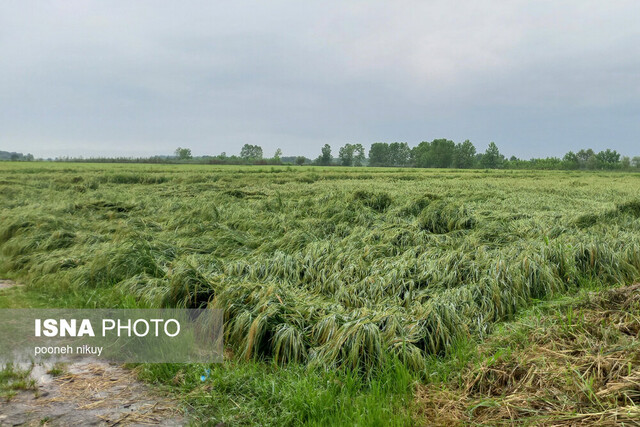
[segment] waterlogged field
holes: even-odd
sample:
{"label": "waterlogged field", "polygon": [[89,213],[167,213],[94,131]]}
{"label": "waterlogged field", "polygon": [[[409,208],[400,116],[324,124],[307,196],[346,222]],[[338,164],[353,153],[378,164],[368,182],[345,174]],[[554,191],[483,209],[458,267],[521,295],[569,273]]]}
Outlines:
{"label": "waterlogged field", "polygon": [[239,167],[140,165],[32,164],[0,163],[0,277],[15,279],[54,299],[65,294],[64,304],[88,307],[219,307],[225,310],[225,341],[231,361],[245,361],[248,371],[255,361],[273,362],[277,365],[344,369],[373,377],[387,371],[392,361],[416,377],[428,377],[432,356],[445,357],[463,341],[485,337],[496,324],[535,302],[588,286],[631,283],[640,276],[640,175],[608,172],[479,171],[364,168]]}

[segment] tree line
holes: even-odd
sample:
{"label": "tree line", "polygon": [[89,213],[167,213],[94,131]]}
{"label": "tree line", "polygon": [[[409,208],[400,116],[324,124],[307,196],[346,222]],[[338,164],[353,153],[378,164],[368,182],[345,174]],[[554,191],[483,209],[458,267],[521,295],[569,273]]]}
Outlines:
{"label": "tree line", "polygon": [[[216,156],[193,156],[190,148],[178,147],[172,155],[143,158],[73,158],[67,157],[54,159],[56,161],[75,162],[124,163],[186,163],[248,165],[279,165],[284,164],[334,166],[409,167],[427,168],[498,169],[595,170],[640,170],[640,156],[630,158],[610,149],[596,152],[592,149],[582,149],[577,152],[570,151],[561,158],[556,157],[536,158],[525,160],[514,157],[506,158],[492,141],[484,152],[478,152],[473,143],[468,140],[459,143],[446,139],[435,139],[431,141],[424,141],[413,147],[404,142],[375,142],[369,147],[368,157],[364,145],[348,143],[339,148],[335,158],[330,144],[324,144],[318,157],[312,160],[303,156],[283,156],[282,150],[278,148],[272,157],[265,157],[263,149],[260,145],[245,144],[238,155],[229,156],[224,152]],[[32,155],[23,156],[19,153],[0,152],[6,160],[29,161],[34,160]]]}
{"label": "tree line", "polygon": [[1,151],[0,149],[0,160],[19,161],[32,161],[34,160],[34,156],[30,153],[26,154],[26,155],[20,152],[15,152]]}
{"label": "tree line", "polygon": [[[407,142],[395,142],[391,143],[377,142],[371,145],[366,165],[374,167],[404,167],[441,168],[528,169],[570,170],[587,169],[591,170],[640,169],[640,155],[632,159],[626,156],[622,156],[615,150],[607,149],[597,153],[592,149],[582,149],[576,153],[569,151],[563,158],[551,157],[524,160],[513,156],[508,159],[501,153],[495,142],[491,142],[484,152],[478,153],[475,146],[468,140],[458,143],[445,139],[435,139],[431,141],[424,141],[414,147],[409,147]],[[314,164],[325,166],[329,165],[358,166],[365,164],[364,150],[357,152],[361,157],[357,158],[352,155],[354,145],[348,144],[341,148],[336,159],[331,156],[331,147],[326,143]]]}

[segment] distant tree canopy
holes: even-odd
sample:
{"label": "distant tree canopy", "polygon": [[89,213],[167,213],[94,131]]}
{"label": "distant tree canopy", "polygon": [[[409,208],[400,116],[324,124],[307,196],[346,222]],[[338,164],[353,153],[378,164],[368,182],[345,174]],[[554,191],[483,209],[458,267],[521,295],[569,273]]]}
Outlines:
{"label": "distant tree canopy", "polygon": [[445,139],[436,139],[431,142],[422,141],[418,146],[414,147],[411,154],[414,165],[418,167],[433,168],[447,168],[452,166],[453,160],[453,155],[455,148],[455,144],[453,141]]}
{"label": "distant tree canopy", "polygon": [[365,149],[360,143],[353,145],[354,149],[353,165],[358,167],[363,165],[366,160],[366,156]]}
{"label": "distant tree canopy", "polygon": [[541,159],[536,159],[511,161],[505,162],[505,167],[513,169],[542,169],[573,170],[583,169],[590,170],[611,170],[615,169],[626,170],[631,170],[640,166],[635,166],[633,160],[628,157],[622,157],[617,151],[609,149],[596,153],[591,149],[582,149],[576,153],[572,151],[567,152],[562,159],[554,157],[549,157]]}
{"label": "distant tree canopy", "polygon": [[350,144],[347,144],[339,149],[339,158],[342,166],[352,166],[353,162],[354,151],[354,147]]}
{"label": "distant tree canopy", "polygon": [[504,156],[499,152],[497,145],[492,141],[485,152],[480,159],[480,163],[482,167],[488,169],[492,169],[501,168],[505,160]]}
{"label": "distant tree canopy", "polygon": [[631,160],[629,157],[625,156],[621,158],[620,163],[622,169],[626,170],[631,168]]}
{"label": "distant tree canopy", "polygon": [[259,160],[263,158],[263,148],[257,145],[245,144],[242,148],[240,153],[240,157],[246,160]]}
{"label": "distant tree canopy", "polygon": [[453,154],[452,167],[457,168],[463,168],[461,169],[471,168],[474,166],[476,155],[476,148],[469,140],[465,140],[463,143],[459,143],[455,146]]}
{"label": "distant tree canopy", "polygon": [[424,141],[410,149],[407,143],[390,143],[377,142],[372,144],[369,151],[369,166],[386,166],[401,167],[406,166],[432,168],[478,168],[495,169],[499,168],[520,169],[620,169],[627,170],[640,169],[640,155],[633,158],[623,157],[614,150],[608,149],[597,153],[590,149],[582,149],[576,153],[570,151],[561,159],[556,157],[538,158],[527,160],[521,160],[514,156],[507,160],[501,152],[495,142],[491,142],[483,153],[477,153],[476,148],[468,139],[458,144],[446,139],[436,139],[430,142]]}
{"label": "distant tree canopy", "polygon": [[390,161],[389,150],[389,144],[387,143],[378,142],[372,144],[369,151],[369,165],[373,167],[388,166],[393,166]]}
{"label": "distant tree canopy", "polygon": [[457,144],[450,140],[444,139],[436,139],[430,142],[424,141],[411,150],[411,154],[412,164],[417,167],[442,168],[471,168],[477,165],[476,147],[468,140]]}
{"label": "distant tree canopy", "polygon": [[598,164],[604,168],[608,169],[612,167],[620,162],[620,155],[617,151],[609,149],[604,150],[606,151],[602,151],[595,155],[598,162]]}
{"label": "distant tree canopy", "polygon": [[191,149],[187,148],[178,147],[175,151],[175,156],[180,160],[187,160],[192,158],[192,156]]}
{"label": "distant tree canopy", "polygon": [[573,151],[568,151],[570,152],[566,153],[562,160],[566,167],[566,169],[579,169],[580,167],[580,161],[578,157]]}
{"label": "distant tree canopy", "polygon": [[0,151],[0,160],[21,161],[31,161],[35,160],[33,155],[29,153],[25,155],[23,153],[17,152]]}
{"label": "distant tree canopy", "polygon": [[329,144],[325,144],[322,148],[321,151],[321,155],[317,158],[315,163],[322,166],[326,166],[331,165],[333,159],[332,156],[331,152],[331,148]]}
{"label": "distant tree canopy", "polygon": [[[263,149],[260,145],[245,144],[242,148],[239,156],[225,154],[193,157],[190,148],[177,147],[173,156],[156,156],[145,158],[56,158],[55,161],[68,162],[123,163],[170,163],[178,161],[182,163],[277,165],[282,164],[310,164],[324,166],[338,165],[351,166],[443,168],[529,169],[550,170],[619,170],[640,171],[640,156],[631,157],[623,156],[615,150],[607,149],[597,152],[590,148],[567,152],[562,158],[555,157],[537,158],[523,160],[513,156],[507,159],[500,151],[494,141],[490,143],[484,152],[478,153],[475,146],[468,140],[459,143],[444,138],[422,142],[412,148],[405,142],[376,142],[371,144],[367,158],[364,146],[359,143],[348,143],[340,148],[337,159],[333,159],[331,146],[327,144],[321,147],[321,154],[313,161],[303,156],[294,156],[284,157],[281,149],[277,148],[272,158],[263,158]],[[34,155],[14,152],[0,151],[0,160],[21,161],[34,161]]]}
{"label": "distant tree canopy", "polygon": [[609,149],[596,153],[591,149],[582,149],[576,153],[570,151],[563,157],[562,162],[563,169],[589,169],[593,170],[598,169],[629,169],[632,165],[632,161],[628,158],[621,160],[621,156],[617,151]]}
{"label": "distant tree canopy", "polygon": [[360,144],[346,144],[340,148],[339,153],[340,164],[343,166],[362,166],[366,159],[364,147]]}
{"label": "distant tree canopy", "polygon": [[380,167],[384,166],[397,167],[404,167],[410,165],[411,150],[406,142],[395,142],[390,144],[388,143],[377,142],[372,144],[369,153],[369,166],[376,166]]}

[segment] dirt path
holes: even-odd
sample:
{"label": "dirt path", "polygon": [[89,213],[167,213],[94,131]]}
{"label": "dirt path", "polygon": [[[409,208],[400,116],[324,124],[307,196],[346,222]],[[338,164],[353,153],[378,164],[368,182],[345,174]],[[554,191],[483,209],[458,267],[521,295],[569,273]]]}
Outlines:
{"label": "dirt path", "polygon": [[0,279],[0,289],[10,288],[18,285],[17,284],[17,283],[13,281],[10,280]]}
{"label": "dirt path", "polygon": [[36,382],[37,390],[22,391],[8,402],[0,402],[0,426],[66,426],[71,425],[86,426],[146,425],[181,426],[187,423],[178,411],[176,402],[156,392],[136,379],[134,373],[121,367],[102,362],[67,365],[65,373],[55,377],[48,375],[45,368],[36,365],[31,374]]}

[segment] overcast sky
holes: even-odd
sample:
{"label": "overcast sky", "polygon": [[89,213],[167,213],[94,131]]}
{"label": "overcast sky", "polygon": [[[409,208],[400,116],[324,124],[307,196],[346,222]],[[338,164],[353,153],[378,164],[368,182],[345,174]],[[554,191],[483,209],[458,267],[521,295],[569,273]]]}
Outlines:
{"label": "overcast sky", "polygon": [[134,156],[172,153],[177,146],[191,147],[194,155],[238,153],[244,143],[260,144],[269,157],[279,146],[286,155],[318,156],[322,144],[331,143],[335,153],[345,142],[369,144],[376,141],[417,143],[436,138],[469,139],[482,151],[494,140],[504,154],[522,157],[557,155],[584,147],[613,148],[627,155],[640,155],[640,1],[513,1],[186,1],[7,1],[0,2],[0,150],[30,152],[39,157],[70,155]]}

